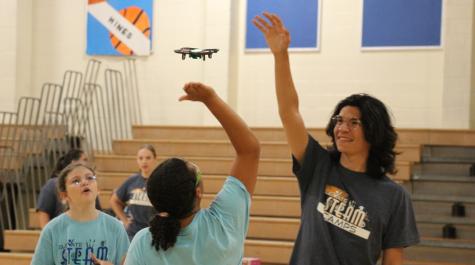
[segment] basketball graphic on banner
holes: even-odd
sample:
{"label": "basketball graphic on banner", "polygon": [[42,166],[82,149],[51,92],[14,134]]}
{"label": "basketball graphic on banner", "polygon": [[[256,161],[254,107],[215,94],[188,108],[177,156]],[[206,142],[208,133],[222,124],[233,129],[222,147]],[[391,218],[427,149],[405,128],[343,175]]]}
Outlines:
{"label": "basketball graphic on banner", "polygon": [[[146,12],[142,9],[138,7],[134,6],[130,6],[119,11],[120,14],[133,25],[149,39],[150,33],[150,21],[148,16]],[[134,52],[124,43],[120,40],[113,34],[109,33],[111,43],[115,50],[120,53],[124,55],[134,55]]]}

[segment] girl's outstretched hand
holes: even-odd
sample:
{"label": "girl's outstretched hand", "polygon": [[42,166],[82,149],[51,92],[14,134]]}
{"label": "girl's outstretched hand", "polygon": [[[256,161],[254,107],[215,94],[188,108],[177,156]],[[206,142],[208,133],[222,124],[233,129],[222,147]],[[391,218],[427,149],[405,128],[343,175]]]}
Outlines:
{"label": "girl's outstretched hand", "polygon": [[189,82],[191,83],[186,83],[183,88],[186,94],[180,97],[179,100],[180,101],[188,100],[193,101],[199,101],[205,103],[214,97],[217,96],[214,90],[209,86],[196,82]]}

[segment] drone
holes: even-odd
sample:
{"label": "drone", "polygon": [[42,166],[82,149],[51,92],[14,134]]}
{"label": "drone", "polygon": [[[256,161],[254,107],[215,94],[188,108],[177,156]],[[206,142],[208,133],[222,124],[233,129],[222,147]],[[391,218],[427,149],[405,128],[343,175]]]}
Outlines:
{"label": "drone", "polygon": [[176,52],[174,53],[178,53],[182,55],[182,60],[185,60],[187,54],[190,58],[197,59],[203,59],[203,62],[206,58],[206,54],[211,60],[213,52],[214,53],[218,53],[219,49],[202,49],[187,47],[183,47],[174,51]]}

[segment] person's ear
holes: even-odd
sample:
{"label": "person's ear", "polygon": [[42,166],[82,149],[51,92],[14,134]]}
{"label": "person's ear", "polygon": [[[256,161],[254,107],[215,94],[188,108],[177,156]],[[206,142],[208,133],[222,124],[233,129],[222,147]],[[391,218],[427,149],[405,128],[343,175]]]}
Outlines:
{"label": "person's ear", "polygon": [[203,187],[200,183],[200,186],[199,184],[197,188],[196,186],[195,193],[195,197],[199,199],[202,199],[203,195]]}
{"label": "person's ear", "polygon": [[68,203],[68,199],[69,199],[66,191],[62,191],[64,192],[59,192],[59,197],[62,203],[64,204]]}

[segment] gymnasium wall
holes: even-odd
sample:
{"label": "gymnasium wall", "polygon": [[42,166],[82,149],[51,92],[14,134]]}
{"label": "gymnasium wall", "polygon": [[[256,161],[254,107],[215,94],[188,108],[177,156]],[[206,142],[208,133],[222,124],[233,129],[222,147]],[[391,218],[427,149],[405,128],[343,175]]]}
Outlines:
{"label": "gymnasium wall", "polygon": [[16,16],[11,14],[16,14],[17,10],[16,1],[7,1],[2,4],[2,8],[0,8],[0,34],[1,38],[0,45],[0,99],[0,110],[9,111],[13,111],[15,104],[16,71],[15,67],[17,50],[16,45],[16,38],[17,34],[16,29]]}
{"label": "gymnasium wall", "polygon": [[[473,41],[474,0],[444,0],[443,35],[444,48],[427,50],[360,51],[361,38],[362,0],[322,0],[321,48],[319,52],[293,52],[291,57],[294,79],[300,98],[301,111],[308,126],[317,127],[325,125],[334,106],[339,100],[352,93],[367,92],[383,100],[393,112],[397,127],[416,128],[468,128],[474,115],[472,107],[475,100],[472,82],[474,77],[473,56],[475,49]],[[154,55],[136,60],[142,97],[144,120],[146,124],[173,124],[204,125],[215,124],[214,119],[197,103],[180,103],[176,100],[181,94],[181,87],[188,79],[210,83],[252,126],[280,126],[274,94],[273,59],[269,53],[248,53],[244,52],[245,20],[245,0],[156,0],[153,39]],[[85,53],[86,1],[70,1],[56,0],[26,1],[5,1],[13,4],[12,9],[19,5],[29,5],[31,13],[29,26],[15,24],[8,18],[19,15],[1,8],[0,27],[11,39],[15,39],[20,29],[26,29],[26,36],[21,35],[20,40],[30,40],[30,48],[17,43],[0,42],[0,51],[4,55],[0,67],[0,89],[2,106],[12,105],[11,99],[18,97],[15,92],[38,96],[42,83],[49,81],[60,82],[65,70],[70,69],[83,71],[89,58]],[[211,61],[183,60],[173,50],[183,46],[219,48],[219,52]],[[99,57],[104,66],[121,69],[120,58]],[[22,66],[19,70],[30,69],[18,76],[10,64]],[[30,52],[29,61],[23,57]]]}
{"label": "gymnasium wall", "polygon": [[470,128],[475,128],[475,75],[474,73],[475,69],[475,5],[474,3],[472,10],[472,32],[471,37],[472,43],[471,41],[472,46],[471,61],[471,65],[470,69],[472,74],[471,75],[471,89],[472,87],[470,94],[471,94],[470,99],[470,107]]}

